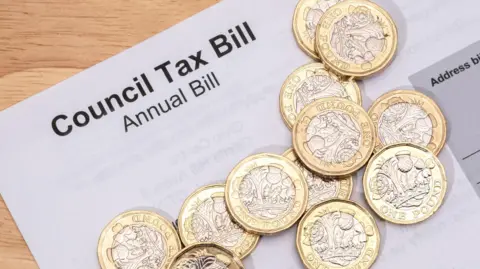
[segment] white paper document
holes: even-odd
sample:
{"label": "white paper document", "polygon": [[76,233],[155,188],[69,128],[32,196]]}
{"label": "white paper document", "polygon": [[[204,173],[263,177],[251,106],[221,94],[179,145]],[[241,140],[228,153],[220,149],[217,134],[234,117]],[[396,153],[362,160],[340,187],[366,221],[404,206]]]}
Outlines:
{"label": "white paper document", "polygon": [[[279,92],[285,78],[296,68],[311,61],[296,44],[292,30],[292,18],[297,0],[229,0],[220,3],[183,22],[0,113],[0,161],[1,165],[0,192],[41,269],[77,269],[99,268],[97,257],[97,242],[102,229],[116,214],[133,209],[152,209],[174,222],[185,198],[200,186],[224,181],[231,170],[240,160],[254,153],[264,152],[281,153],[291,146],[291,134],[283,122],[279,110]],[[432,218],[421,224],[410,226],[394,225],[377,219],[382,238],[380,254],[373,268],[402,269],[406,268],[457,269],[478,268],[479,256],[477,243],[480,239],[480,201],[447,145],[440,156],[448,174],[448,189],[444,204]],[[398,53],[392,64],[383,72],[360,83],[365,107],[386,91],[405,88],[410,89],[409,76],[480,40],[478,11],[480,4],[473,0],[379,0],[375,1],[390,12],[398,27],[399,39]],[[295,249],[295,227],[278,235],[262,238],[257,248],[244,262],[247,269],[285,269],[304,268]],[[365,206],[360,171],[356,177],[352,199]]]}

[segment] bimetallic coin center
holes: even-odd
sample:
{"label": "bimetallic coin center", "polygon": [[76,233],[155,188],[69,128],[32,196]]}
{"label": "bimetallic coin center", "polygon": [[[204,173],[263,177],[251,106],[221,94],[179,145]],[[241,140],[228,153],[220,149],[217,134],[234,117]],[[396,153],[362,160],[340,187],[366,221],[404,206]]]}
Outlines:
{"label": "bimetallic coin center", "polygon": [[364,65],[366,70],[371,66],[371,62],[376,58],[378,54],[386,49],[387,44],[385,34],[381,22],[378,17],[374,16],[369,8],[364,6],[351,6],[346,14],[335,23],[332,29],[330,43],[333,52],[337,54],[342,60],[348,63],[354,63],[358,65]]}
{"label": "bimetallic coin center", "polygon": [[330,269],[337,268],[369,268],[374,262],[378,254],[380,243],[380,236],[376,223],[369,212],[354,202],[338,199],[333,199],[316,205],[306,213],[300,222],[297,231],[296,245],[302,260],[306,268],[326,268]]}
{"label": "bimetallic coin center", "polygon": [[362,140],[361,131],[358,122],[354,121],[346,112],[330,110],[316,115],[310,122],[307,128],[307,140],[305,145],[316,158],[328,163],[340,163],[348,161],[358,153]]}
{"label": "bimetallic coin center", "polygon": [[127,225],[114,235],[112,248],[111,249],[112,258],[116,268],[123,269],[157,269],[162,267],[166,257],[166,241],[163,235],[153,228],[143,225]]}
{"label": "bimetallic coin center", "polygon": [[209,198],[203,201],[194,208],[191,219],[191,230],[197,242],[213,242],[228,248],[232,248],[236,246],[242,238],[245,232],[245,231],[236,224],[232,222],[228,213],[227,210],[224,198],[223,193],[214,194]]}
{"label": "bimetallic coin center", "polygon": [[432,188],[432,171],[436,166],[435,161],[431,159],[424,159],[413,156],[409,150],[402,150],[395,154],[395,156],[384,161],[370,180],[369,185],[373,200],[382,200],[396,209],[408,209],[412,210],[419,207],[424,204]]}
{"label": "bimetallic coin center", "polygon": [[433,153],[422,147],[414,144],[396,144],[385,147],[374,156],[365,171],[363,179],[363,185],[367,201],[371,207],[379,216],[388,221],[401,224],[414,224],[425,220],[432,216],[440,207],[445,196],[447,187],[447,181],[444,169],[441,163]]}
{"label": "bimetallic coin center", "polygon": [[253,169],[243,177],[239,187],[239,197],[241,202],[245,206],[249,213],[256,217],[263,219],[274,219],[289,212],[292,208],[295,200],[295,188],[291,178],[280,168],[273,166],[261,166]]}
{"label": "bimetallic coin center", "polygon": [[318,99],[328,97],[338,97],[347,99],[351,100],[351,98],[344,87],[340,82],[329,75],[325,72],[321,72],[315,73],[311,72],[301,84],[295,92],[294,96],[294,100],[295,110],[297,114],[307,105]]}
{"label": "bimetallic coin center", "polygon": [[339,211],[329,213],[316,220],[311,228],[310,237],[310,243],[313,249],[323,261],[336,265],[344,267],[349,265],[360,257],[366,246],[367,236],[361,223],[351,214]]}
{"label": "bimetallic coin center", "polygon": [[425,147],[429,144],[432,139],[433,133],[433,123],[426,111],[420,105],[404,102],[406,103],[397,103],[387,108],[381,115],[378,124],[378,137],[383,145],[388,145],[396,143],[405,142],[413,143]]}

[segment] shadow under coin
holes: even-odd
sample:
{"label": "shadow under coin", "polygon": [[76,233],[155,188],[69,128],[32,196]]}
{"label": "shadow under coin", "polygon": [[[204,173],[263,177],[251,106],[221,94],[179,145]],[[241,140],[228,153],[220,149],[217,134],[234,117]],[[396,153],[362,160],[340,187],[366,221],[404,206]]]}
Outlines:
{"label": "shadow under coin", "polygon": [[[365,94],[364,95],[365,91],[363,91],[362,96],[362,106],[365,110],[366,111],[368,112],[369,109],[373,103],[373,101],[370,97]],[[363,86],[363,83],[362,84]]]}
{"label": "shadow under coin", "polygon": [[387,230],[386,228],[387,222],[379,217],[371,208],[366,200],[363,189],[363,177],[365,168],[360,169],[353,177],[354,182],[354,186],[350,200],[351,200],[359,204],[368,211],[375,221],[379,231],[380,235],[380,240],[379,257],[384,250],[387,234]]}
{"label": "shadow under coin", "polygon": [[397,53],[401,51],[405,46],[407,38],[408,25],[407,25],[405,16],[399,6],[392,0],[376,0],[375,3],[385,9],[390,15],[393,19],[397,28],[398,36]]}
{"label": "shadow under coin", "polygon": [[253,155],[261,153],[271,153],[279,155],[282,155],[286,150],[290,148],[290,147],[283,145],[269,145],[261,147],[255,149],[248,155]]}
{"label": "shadow under coin", "polygon": [[440,161],[444,167],[446,176],[447,184],[447,188],[443,203],[446,203],[449,199],[450,195],[453,191],[455,184],[456,179],[455,175],[456,169],[455,171],[455,166],[456,160],[453,155],[449,148],[445,145],[445,146],[442,150],[438,156],[438,157]]}
{"label": "shadow under coin", "polygon": [[[392,0],[378,0],[374,2],[387,11],[393,19],[397,29],[397,37],[398,35],[397,43],[397,48],[395,53],[389,65],[393,63],[403,49],[405,48],[407,40],[407,36],[408,26],[406,22],[406,19],[402,11],[398,5]],[[377,78],[383,76],[390,75],[387,64],[386,69],[376,73],[370,76],[369,79]]]}
{"label": "shadow under coin", "polygon": [[[250,269],[250,268],[254,269],[255,267],[253,261],[253,259],[251,255],[249,255],[249,256],[243,259],[242,262],[245,268],[249,268]],[[260,241],[259,242],[260,244]]]}

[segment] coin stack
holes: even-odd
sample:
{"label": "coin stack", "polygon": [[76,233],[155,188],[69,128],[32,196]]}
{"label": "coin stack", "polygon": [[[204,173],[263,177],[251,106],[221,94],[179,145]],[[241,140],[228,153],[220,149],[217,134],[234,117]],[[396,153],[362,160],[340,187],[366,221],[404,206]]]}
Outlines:
{"label": "coin stack", "polygon": [[372,1],[362,0],[299,0],[293,18],[293,31],[300,48],[313,58],[314,62],[299,67],[286,79],[280,92],[280,111],[287,127],[292,130],[292,148],[280,155],[265,153],[250,156],[240,161],[228,175],[225,183],[205,186],[195,191],[185,200],[178,217],[178,230],[163,217],[151,211],[130,211],[120,214],[105,227],[99,239],[98,256],[102,269],[172,269],[205,268],[240,269],[244,267],[241,261],[254,250],[261,236],[278,234],[298,223],[296,243],[299,256],[307,268],[370,268],[379,254],[381,237],[375,220],[367,210],[350,199],[356,172],[366,165],[363,177],[363,190],[369,206],[380,218],[395,224],[414,224],[428,219],[440,208],[446,192],[447,182],[443,166],[436,156],[441,151],[446,139],[446,121],[441,111],[432,99],[414,90],[393,90],[378,98],[367,112],[363,109],[361,92],[356,81],[380,72],[392,61],[397,45],[397,31],[394,21],[386,11]]}

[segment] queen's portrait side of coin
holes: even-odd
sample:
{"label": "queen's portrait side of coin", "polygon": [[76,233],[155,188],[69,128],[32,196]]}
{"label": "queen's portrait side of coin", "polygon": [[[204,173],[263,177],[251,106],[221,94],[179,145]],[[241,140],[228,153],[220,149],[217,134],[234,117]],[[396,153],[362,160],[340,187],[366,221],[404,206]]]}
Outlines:
{"label": "queen's portrait side of coin", "polygon": [[161,216],[153,212],[147,211],[129,211],[119,215],[110,222],[104,229],[99,238],[97,255],[102,269],[124,269],[139,268],[138,265],[142,264],[144,268],[166,269],[168,265],[181,248],[181,243],[176,231],[172,224],[167,220]]}
{"label": "queen's portrait side of coin", "polygon": [[212,242],[222,246],[234,252],[239,258],[243,258],[252,252],[258,243],[259,237],[258,235],[247,232],[237,224],[233,222],[227,210],[225,200],[225,184],[215,184],[202,187],[197,190],[188,197],[184,202],[179,214],[178,221],[178,228],[180,237],[183,243],[187,246],[198,243],[207,242]]}
{"label": "queen's portrait side of coin", "polygon": [[354,202],[338,199],[334,199],[316,205],[307,212],[298,225],[296,243],[298,252],[303,263],[309,269],[313,269],[322,268],[326,269],[343,268],[348,269],[352,268],[365,269],[370,268],[375,261],[380,249],[380,235],[376,224],[372,216],[363,208]]}
{"label": "queen's portrait side of coin", "polygon": [[322,16],[316,30],[316,39],[315,41],[316,49],[323,63],[339,74],[360,78],[366,77],[382,70],[391,62],[396,51],[398,39],[396,26],[390,15],[382,8],[376,4],[370,1],[360,0],[346,0],[335,5],[328,9]]}
{"label": "queen's portrait side of coin", "polygon": [[388,92],[380,97],[373,103],[368,112],[375,125],[377,134],[376,151],[380,150],[383,146],[399,143],[411,143],[427,148],[436,154],[440,152],[444,145],[446,140],[447,130],[447,124],[443,113],[434,101],[425,95],[415,90],[397,90]]}
{"label": "queen's portrait side of coin", "polygon": [[247,231],[258,234],[269,235],[288,229],[298,221],[305,211],[308,201],[308,190],[306,181],[298,167],[292,162],[283,156],[265,153],[261,153],[247,157],[243,160],[232,170],[227,179],[226,188],[226,195],[227,207],[234,220]]}
{"label": "queen's portrait side of coin", "polygon": [[436,156],[428,150],[417,145],[411,144],[396,144],[385,147],[376,154],[374,156],[368,164],[363,177],[363,184],[365,196],[367,201],[373,210],[382,218],[393,223],[402,224],[412,224],[420,222],[430,218],[440,207],[447,191],[447,180],[443,166]]}

